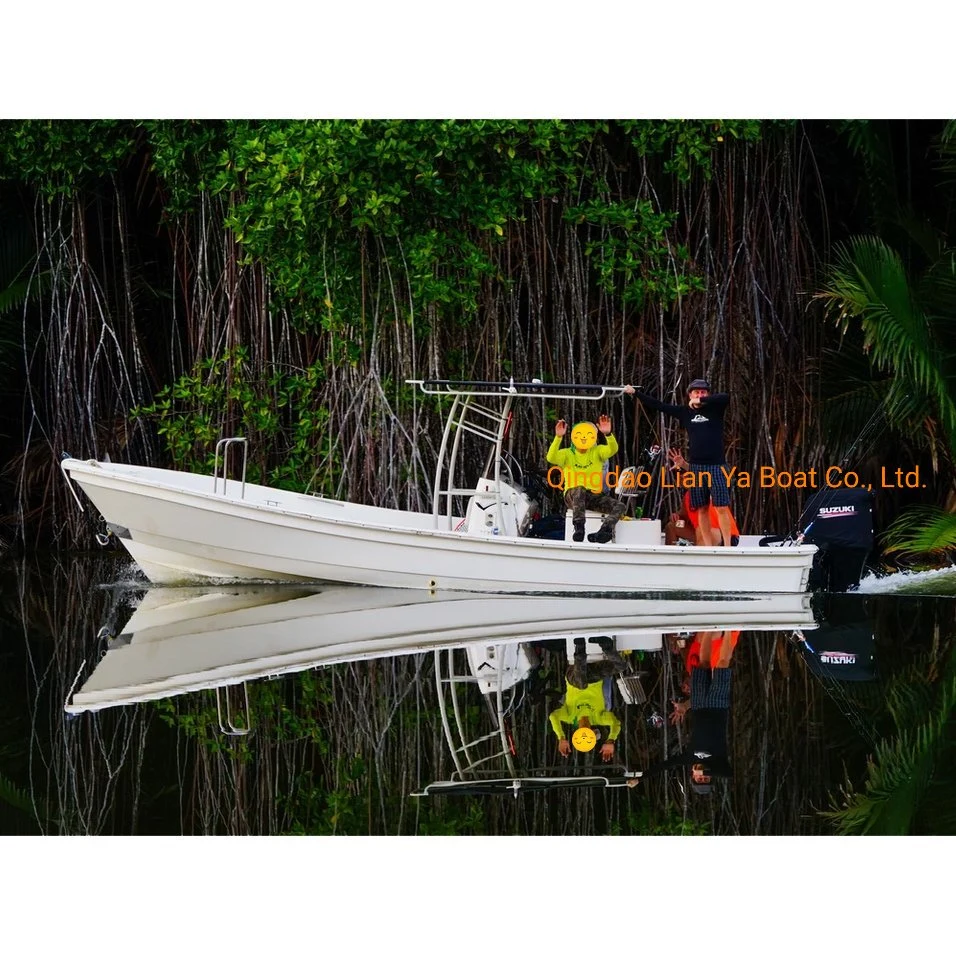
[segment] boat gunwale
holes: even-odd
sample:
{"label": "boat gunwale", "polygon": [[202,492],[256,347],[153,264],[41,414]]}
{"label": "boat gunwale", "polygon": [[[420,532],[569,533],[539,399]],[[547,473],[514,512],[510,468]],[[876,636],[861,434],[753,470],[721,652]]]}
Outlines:
{"label": "boat gunwale", "polygon": [[[787,554],[802,557],[817,552],[816,546],[811,544],[795,544],[779,547],[738,547],[702,546],[685,547],[663,544],[622,544],[611,542],[600,545],[600,549],[580,543],[565,540],[497,535],[473,535],[461,531],[365,521],[353,518],[311,513],[192,487],[185,484],[168,484],[109,468],[119,463],[102,463],[94,460],[64,459],[61,463],[62,470],[70,472],[71,481],[75,465],[86,466],[75,470],[92,478],[94,484],[104,487],[128,484],[143,489],[160,489],[185,498],[225,503],[240,511],[282,516],[309,522],[319,521],[334,525],[451,541],[490,545],[496,549],[501,546],[544,549],[547,553],[572,551],[599,559],[602,554],[623,554],[676,556],[757,555]],[[343,508],[356,508],[378,512],[387,515],[402,514],[431,519],[429,514],[342,501],[247,482],[246,487]],[[118,464],[121,469],[144,469],[191,478],[212,480],[212,476],[143,466]],[[105,476],[106,481],[95,482],[95,475]]]}

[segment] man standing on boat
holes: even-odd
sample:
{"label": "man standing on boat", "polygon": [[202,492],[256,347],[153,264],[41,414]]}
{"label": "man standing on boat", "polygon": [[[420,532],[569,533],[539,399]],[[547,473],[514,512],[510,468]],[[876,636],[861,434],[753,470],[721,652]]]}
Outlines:
{"label": "man standing on boat", "polygon": [[[568,666],[566,674],[566,691],[563,703],[549,715],[549,720],[558,740],[558,751],[564,757],[570,756],[572,746],[580,752],[588,752],[595,747],[598,738],[593,726],[605,726],[609,728],[609,739],[602,745],[600,753],[603,761],[608,762],[614,758],[616,740],[621,730],[620,719],[606,708],[604,693],[604,678],[624,670],[625,665],[609,637],[598,637],[593,639],[601,648],[604,655],[602,659],[588,661],[585,639],[575,638],[574,662]],[[575,728],[569,743],[563,724],[568,724]]]}
{"label": "man standing on boat", "polygon": [[[692,725],[689,746],[675,756],[651,766],[645,776],[684,766],[690,766],[691,788],[697,794],[711,793],[713,777],[732,777],[732,769],[729,759],[728,729],[731,700],[731,660],[740,632],[723,631],[715,641],[713,632],[697,632],[688,660],[690,675],[689,700],[673,701],[672,724],[683,724],[686,713],[691,712]],[[692,657],[695,645],[698,649],[696,657]]]}
{"label": "man standing on boat", "polygon": [[[624,497],[603,494],[603,464],[618,451],[618,443],[611,430],[611,420],[606,414],[599,417],[597,429],[592,422],[578,422],[571,431],[572,448],[561,448],[562,440],[567,432],[567,422],[562,419],[555,424],[555,436],[546,456],[548,462],[561,468],[565,505],[572,510],[573,540],[580,543],[584,539],[586,510],[590,508],[605,513],[600,529],[587,537],[591,543],[605,543],[611,540],[614,527],[626,508],[627,501]],[[606,445],[597,445],[598,429],[606,438]]]}
{"label": "man standing on boat", "polygon": [[711,394],[708,381],[699,377],[688,385],[688,404],[684,406],[668,404],[630,385],[623,386],[625,394],[635,394],[640,403],[677,419],[687,431],[689,442],[689,470],[694,476],[690,505],[700,514],[696,537],[697,544],[706,546],[711,543],[711,525],[709,505],[714,505],[721,534],[721,545],[730,542],[732,534],[729,487],[725,470],[724,442],[723,435],[724,417],[730,396],[725,393]]}
{"label": "man standing on boat", "polygon": [[[691,491],[686,491],[683,496],[680,512],[672,513],[665,529],[665,544],[676,544],[679,539],[696,543],[700,517],[699,511],[691,506]],[[719,516],[712,502],[708,508],[711,533],[711,543],[720,543]],[[680,471],[687,471],[689,466],[678,449],[671,448],[668,453],[671,463],[671,468]],[[736,546],[739,542],[739,530],[732,512],[730,516],[731,530],[730,546]]]}

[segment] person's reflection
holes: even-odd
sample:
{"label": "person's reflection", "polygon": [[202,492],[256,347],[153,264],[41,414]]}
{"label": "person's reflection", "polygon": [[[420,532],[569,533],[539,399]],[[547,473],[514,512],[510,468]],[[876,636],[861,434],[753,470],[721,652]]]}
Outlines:
{"label": "person's reflection", "polygon": [[671,723],[682,724],[688,711],[692,711],[690,744],[686,750],[649,768],[649,773],[690,764],[692,789],[699,794],[709,794],[714,776],[732,776],[728,753],[728,729],[732,674],[730,664],[740,631],[698,632],[688,651],[687,664],[689,672],[689,699],[672,701]]}
{"label": "person's reflection", "polygon": [[[603,762],[609,762],[614,758],[616,740],[621,730],[620,720],[607,707],[604,694],[604,679],[624,670],[625,664],[607,636],[592,639],[602,648],[603,658],[588,660],[585,639],[575,639],[573,661],[567,668],[565,697],[561,705],[550,713],[549,720],[558,740],[558,750],[562,757],[569,757],[572,746],[580,752],[589,752],[596,746],[597,734],[594,728],[603,726],[609,729],[608,739],[602,746],[600,751]],[[569,743],[564,728],[565,723],[575,728]]]}

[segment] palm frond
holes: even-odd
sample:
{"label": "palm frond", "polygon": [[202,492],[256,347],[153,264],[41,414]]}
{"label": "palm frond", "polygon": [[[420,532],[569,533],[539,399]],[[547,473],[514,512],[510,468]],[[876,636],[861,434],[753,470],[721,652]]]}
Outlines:
{"label": "palm frond", "polygon": [[[868,763],[865,790],[856,793],[848,780],[837,796],[831,795],[829,811],[823,811],[821,815],[832,822],[838,833],[847,834],[905,835],[913,832],[925,798],[939,766],[948,774],[952,770],[941,757],[949,751],[948,734],[956,698],[956,680],[951,676],[940,683],[938,698],[921,725],[915,728],[900,726],[895,737],[878,743],[874,755]],[[902,716],[901,707],[910,713],[904,697],[898,696],[894,703],[898,716]]]}
{"label": "palm frond", "polygon": [[903,396],[924,397],[931,401],[945,431],[951,450],[956,450],[956,400],[951,383],[953,378],[944,370],[944,353],[934,338],[929,320],[914,295],[901,256],[876,237],[862,236],[838,247],[823,290],[816,296],[824,301],[826,310],[845,330],[853,319],[859,320],[863,335],[863,346],[875,368],[893,373],[901,380],[898,386]]}
{"label": "palm frond", "polygon": [[911,556],[924,555],[942,556],[956,549],[956,514],[944,511],[933,506],[915,506],[904,511],[892,522],[884,533],[883,540],[885,552]]}
{"label": "palm frond", "polygon": [[887,709],[896,728],[905,728],[918,724],[932,708],[933,700],[932,686],[926,676],[926,666],[909,668],[906,673],[898,673],[885,691],[885,701]]}
{"label": "palm frond", "polygon": [[26,302],[35,300],[41,292],[49,283],[49,275],[28,279],[23,279],[13,282],[5,288],[0,288],[0,315],[7,312],[21,308]]}
{"label": "palm frond", "polygon": [[0,776],[0,801],[33,816],[35,812],[35,807],[33,799],[27,791],[19,787],[1,773]]}
{"label": "palm frond", "polygon": [[928,319],[934,337],[942,346],[947,358],[951,360],[956,352],[956,251],[948,250],[937,259],[925,272],[919,282],[918,295],[926,310]]}

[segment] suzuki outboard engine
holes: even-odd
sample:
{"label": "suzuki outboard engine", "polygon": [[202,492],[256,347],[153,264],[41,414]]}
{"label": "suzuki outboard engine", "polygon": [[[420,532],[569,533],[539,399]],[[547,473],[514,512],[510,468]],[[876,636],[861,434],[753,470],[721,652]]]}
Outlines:
{"label": "suzuki outboard engine", "polygon": [[858,585],[873,544],[873,495],[863,488],[826,488],[815,493],[807,502],[801,515],[800,524],[805,542],[816,545],[819,549],[810,576],[810,589],[835,592],[845,591]]}
{"label": "suzuki outboard engine", "polygon": [[822,596],[822,603],[814,602],[815,610],[820,614],[821,620],[818,629],[808,632],[804,644],[807,662],[812,672],[819,676],[843,682],[859,682],[872,681],[877,678],[876,646],[873,624],[864,599],[839,595]]}

